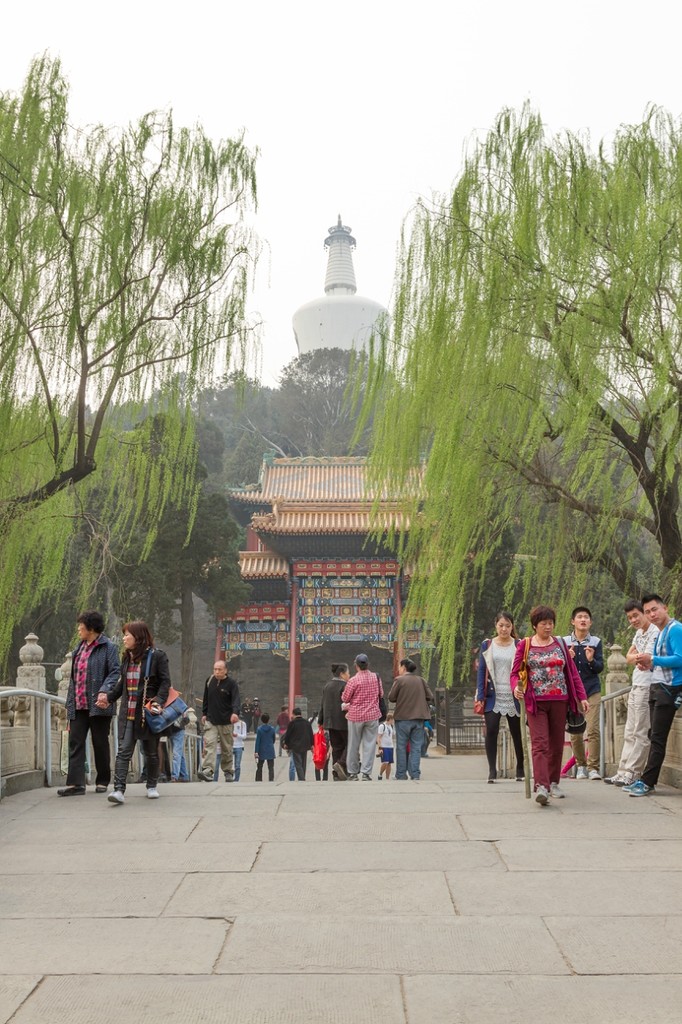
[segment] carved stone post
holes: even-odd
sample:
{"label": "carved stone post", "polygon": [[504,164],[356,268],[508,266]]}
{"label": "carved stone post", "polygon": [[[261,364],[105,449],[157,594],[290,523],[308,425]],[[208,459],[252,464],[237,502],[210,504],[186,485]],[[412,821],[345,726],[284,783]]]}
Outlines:
{"label": "carved stone post", "polygon": [[[622,749],[624,728],[627,715],[627,704],[628,698],[627,694],[610,701],[606,705],[605,728],[605,760],[609,771],[614,770],[619,762]],[[605,681],[605,689],[607,694],[622,689],[630,684],[630,679],[627,662],[619,645],[614,644],[610,648],[610,653],[607,659],[607,671]]]}
{"label": "carved stone post", "polygon": [[[17,672],[17,687],[31,689],[46,692],[46,673],[42,661],[45,653],[38,643],[38,636],[30,632],[25,638],[26,644],[18,651],[21,664]],[[45,730],[44,708],[41,700],[39,707],[35,707],[35,699],[30,697],[17,697],[14,719],[14,726],[33,726],[35,748],[35,768],[44,768]]]}

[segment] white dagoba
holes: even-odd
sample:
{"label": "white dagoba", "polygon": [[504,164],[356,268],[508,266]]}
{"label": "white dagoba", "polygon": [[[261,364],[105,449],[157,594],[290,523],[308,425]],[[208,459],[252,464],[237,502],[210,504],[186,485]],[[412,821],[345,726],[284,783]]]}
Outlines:
{"label": "white dagoba", "polygon": [[387,310],[377,302],[357,294],[352,255],[356,243],[351,233],[351,228],[343,225],[339,214],[337,225],[329,227],[329,234],[324,244],[328,252],[328,262],[325,283],[325,295],[301,306],[293,315],[293,325],[299,356],[320,348],[363,349],[367,347],[373,330],[378,321],[387,316]]}

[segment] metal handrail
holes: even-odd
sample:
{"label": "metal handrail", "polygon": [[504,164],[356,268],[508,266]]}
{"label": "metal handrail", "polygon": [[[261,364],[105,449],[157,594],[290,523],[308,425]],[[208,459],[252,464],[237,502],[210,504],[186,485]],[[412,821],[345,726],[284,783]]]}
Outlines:
{"label": "metal handrail", "polygon": [[605,703],[609,701],[630,692],[633,686],[629,685],[627,687],[602,695],[599,708],[600,757],[600,775],[604,779],[605,771],[605,737],[606,715]]}
{"label": "metal handrail", "polygon": [[[44,691],[13,687],[0,688],[0,700],[14,696],[28,696],[41,699],[45,702],[44,707],[44,734],[45,748],[44,752],[45,770],[45,785],[51,788],[52,762],[51,733],[51,702],[62,706],[66,706],[66,698]],[[2,731],[0,727],[0,801],[2,798]]]}

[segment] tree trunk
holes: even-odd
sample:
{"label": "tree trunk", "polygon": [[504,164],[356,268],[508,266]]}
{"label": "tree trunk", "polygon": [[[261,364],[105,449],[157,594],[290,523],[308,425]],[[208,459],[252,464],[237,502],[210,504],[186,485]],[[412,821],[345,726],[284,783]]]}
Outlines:
{"label": "tree trunk", "polygon": [[186,703],[194,703],[193,683],[194,645],[195,634],[194,629],[194,615],[193,592],[191,585],[183,581],[181,593],[180,613],[181,623],[181,678],[179,688],[184,692]]}

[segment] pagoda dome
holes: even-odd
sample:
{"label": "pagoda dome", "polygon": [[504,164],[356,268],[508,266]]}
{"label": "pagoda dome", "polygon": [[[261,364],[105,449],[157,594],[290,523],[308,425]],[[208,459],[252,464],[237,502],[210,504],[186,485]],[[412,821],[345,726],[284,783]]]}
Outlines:
{"label": "pagoda dome", "polygon": [[363,350],[368,347],[370,338],[379,321],[387,316],[387,310],[378,302],[357,294],[352,252],[356,244],[349,227],[343,225],[339,214],[337,224],[329,228],[329,234],[324,243],[328,253],[328,261],[324,295],[301,306],[293,315],[293,325],[299,356],[317,349],[332,348]]}

